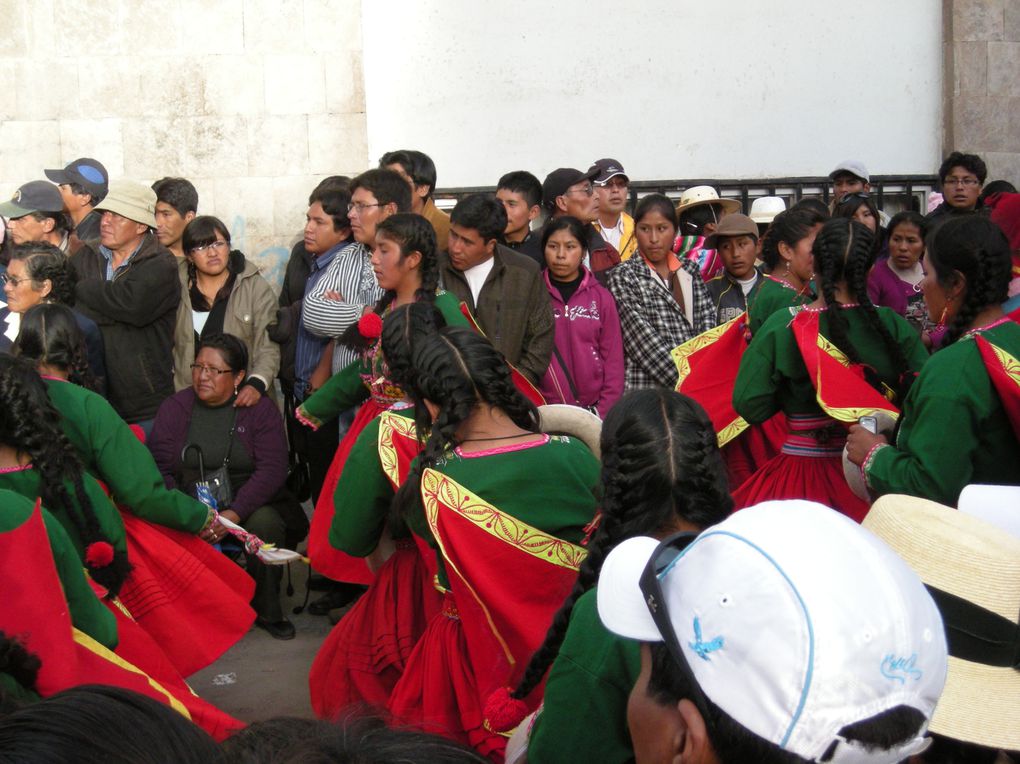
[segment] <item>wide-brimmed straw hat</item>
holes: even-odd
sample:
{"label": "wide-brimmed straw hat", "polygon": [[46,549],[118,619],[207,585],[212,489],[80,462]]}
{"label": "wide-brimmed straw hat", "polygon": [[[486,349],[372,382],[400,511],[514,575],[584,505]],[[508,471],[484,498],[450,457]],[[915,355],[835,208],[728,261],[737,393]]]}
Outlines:
{"label": "wide-brimmed straw hat", "polygon": [[878,499],[862,524],[881,538],[917,572],[938,604],[946,626],[950,655],[947,681],[930,725],[930,731],[958,740],[1006,750],[1020,750],[1020,629],[1017,624],[1020,613],[1020,540],[979,519],[928,500],[900,495],[889,495]]}
{"label": "wide-brimmed straw hat", "polygon": [[684,190],[676,207],[677,215],[693,207],[708,204],[718,204],[722,209],[724,214],[740,211],[742,207],[738,200],[720,197],[716,189],[710,186],[695,186]]}
{"label": "wide-brimmed straw hat", "polygon": [[600,459],[600,441],[602,421],[598,416],[583,408],[564,404],[547,404],[538,407],[541,432],[553,434],[563,434],[575,437],[585,443],[595,456]]}

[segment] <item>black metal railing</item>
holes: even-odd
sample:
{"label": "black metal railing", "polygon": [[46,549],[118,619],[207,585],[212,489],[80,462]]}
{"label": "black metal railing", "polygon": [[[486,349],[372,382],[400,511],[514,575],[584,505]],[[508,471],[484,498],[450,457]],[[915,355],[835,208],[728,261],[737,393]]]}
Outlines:
{"label": "black metal railing", "polygon": [[[784,199],[788,206],[806,196],[818,197],[828,204],[833,182],[826,176],[811,177],[772,178],[752,180],[715,179],[642,181],[633,179],[630,184],[630,210],[635,207],[639,198],[650,193],[660,193],[678,199],[685,189],[696,186],[705,185],[714,187],[722,198],[733,198],[741,202],[744,212],[748,211],[754,199],[766,196],[778,196]],[[927,192],[936,189],[937,175],[893,175],[871,176],[871,191],[879,208],[890,214],[907,209],[925,211]],[[437,205],[449,210],[460,199],[469,194],[482,192],[493,193],[496,188],[489,186],[438,189],[435,195]]]}

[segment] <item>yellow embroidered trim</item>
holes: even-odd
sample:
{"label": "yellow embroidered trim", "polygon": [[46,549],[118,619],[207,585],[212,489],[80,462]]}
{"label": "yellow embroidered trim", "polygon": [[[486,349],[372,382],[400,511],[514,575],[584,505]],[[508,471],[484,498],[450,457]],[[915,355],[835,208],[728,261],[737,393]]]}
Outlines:
{"label": "yellow embroidered trim", "polygon": [[700,334],[672,350],[671,355],[678,369],[678,380],[675,387],[676,392],[680,392],[680,387],[689,375],[691,370],[689,358],[690,356],[717,341],[721,335],[727,331],[733,323],[743,319],[744,313],[727,322]]}
{"label": "yellow embroidered trim", "polygon": [[989,342],[988,345],[998,360],[1007,376],[1018,386],[1020,386],[1020,361],[1001,348]]}
{"label": "yellow embroidered trim", "polygon": [[115,654],[107,648],[76,628],[72,627],[73,640],[94,653],[125,670],[144,677],[152,688],[166,697],[171,708],[172,708],[186,718],[191,720],[190,714],[184,705],[152,678],[136,667]]}
{"label": "yellow embroidered trim", "polygon": [[412,439],[417,439],[415,420],[387,411],[381,414],[379,419],[378,450],[382,470],[389,480],[395,485],[400,485],[397,454],[396,448],[393,441],[396,434]]}
{"label": "yellow embroidered trim", "polygon": [[[864,408],[858,407],[839,408],[829,406],[823,399],[821,373],[821,365],[819,364],[816,382],[816,398],[818,403],[829,416],[837,420],[850,423],[856,423],[860,416],[872,415],[875,411],[874,406]],[[817,343],[819,348],[829,355],[846,368],[850,368],[850,361],[844,353],[819,333]],[[888,414],[894,419],[898,419],[900,413],[892,408],[886,409],[880,409]],[[893,393],[887,386],[883,384],[886,390],[884,397],[890,401]]]}
{"label": "yellow embroidered trim", "polygon": [[732,440],[748,428],[748,423],[743,418],[738,416],[738,417],[720,430],[717,436],[718,445],[720,448]]}

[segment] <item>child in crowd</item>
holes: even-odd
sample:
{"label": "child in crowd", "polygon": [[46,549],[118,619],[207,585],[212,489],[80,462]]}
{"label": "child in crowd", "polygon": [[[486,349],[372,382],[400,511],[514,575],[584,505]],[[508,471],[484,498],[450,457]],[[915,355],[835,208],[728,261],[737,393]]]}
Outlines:
{"label": "child in crowd", "polygon": [[583,264],[587,238],[584,226],[576,217],[566,216],[552,219],[542,230],[542,242],[547,266],[544,277],[555,319],[555,342],[550,366],[539,388],[547,403],[564,403],[588,408],[603,418],[622,393],[624,380],[623,344],[616,304],[610,293]]}
{"label": "child in crowd", "polygon": [[746,312],[748,302],[761,286],[762,276],[755,263],[758,246],[758,226],[751,218],[740,213],[732,213],[722,220],[714,233],[706,238],[705,243],[708,248],[717,250],[724,267],[724,271],[705,284],[716,306],[718,323],[722,324]]}

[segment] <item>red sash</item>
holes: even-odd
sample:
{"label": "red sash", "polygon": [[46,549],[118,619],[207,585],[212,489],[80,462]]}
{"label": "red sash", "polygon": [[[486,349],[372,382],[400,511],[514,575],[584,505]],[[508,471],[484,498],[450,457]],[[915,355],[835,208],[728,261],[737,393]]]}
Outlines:
{"label": "red sash", "polygon": [[378,453],[382,469],[396,490],[403,484],[409,472],[412,461],[421,452],[421,445],[418,440],[414,418],[405,417],[392,411],[386,411],[379,416]]}
{"label": "red sash", "polygon": [[[507,361],[507,365],[511,371],[512,380],[516,388],[529,400],[536,406],[546,405],[546,401],[544,397],[530,380],[513,365]],[[476,331],[483,336],[485,335],[466,303],[462,301],[460,305],[461,312],[467,320],[470,326]]]}
{"label": "red sash", "polygon": [[734,411],[732,404],[733,389],[742,356],[747,347],[746,333],[747,327],[747,312],[697,336],[673,350],[671,355],[678,368],[678,380],[675,390],[689,396],[699,403],[707,412],[717,433],[719,447],[725,445],[748,427],[747,422]]}
{"label": "red sash", "polygon": [[[440,472],[427,468],[422,475],[422,496],[428,523],[443,556],[465,635],[480,698],[485,698],[498,688],[517,684],[530,656],[541,645],[553,617],[572,587],[586,550],[529,525],[496,508]],[[530,704],[532,711],[540,698],[533,698]]]}
{"label": "red sash", "polygon": [[819,406],[832,418],[844,422],[856,422],[859,417],[880,409],[896,419],[900,410],[864,380],[863,368],[857,364],[851,364],[845,355],[819,332],[820,311],[802,310],[793,318],[792,329],[809,374]]}
{"label": "red sash", "polygon": [[1001,401],[1018,440],[1020,440],[1020,360],[990,342],[978,333],[975,338],[983,362],[995,389]]}

